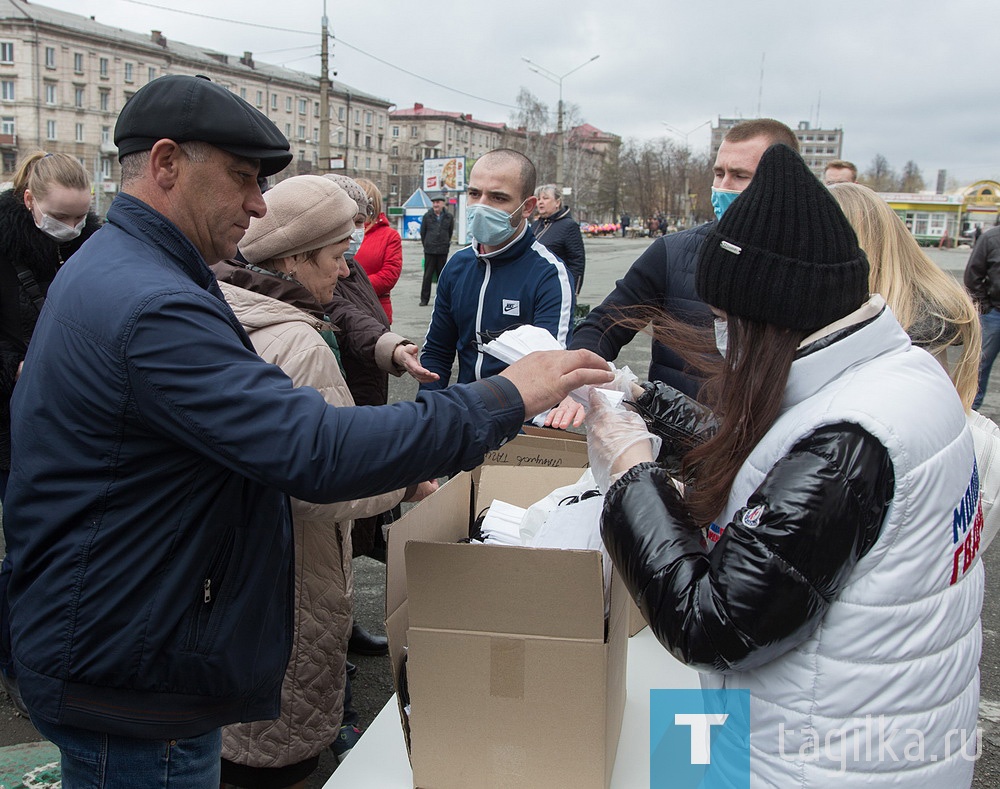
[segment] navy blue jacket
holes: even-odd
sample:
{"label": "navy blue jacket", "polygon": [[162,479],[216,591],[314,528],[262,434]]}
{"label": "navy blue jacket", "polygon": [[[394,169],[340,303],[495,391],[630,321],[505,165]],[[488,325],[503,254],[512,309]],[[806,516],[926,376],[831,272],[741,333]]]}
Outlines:
{"label": "navy blue jacket", "polygon": [[548,330],[564,348],[571,336],[575,299],[572,280],[564,264],[535,238],[527,223],[522,233],[503,248],[480,256],[474,244],[457,252],[447,263],[440,276],[431,320],[421,353],[422,365],[440,376],[440,380],[420,385],[421,391],[448,387],[456,352],[459,364],[458,383],[468,383],[502,371],[508,365],[480,349],[482,344],[495,338],[505,330],[523,325],[533,325]]}
{"label": "navy blue jacket", "polygon": [[86,243],[51,285],[13,400],[13,464],[3,521],[13,570],[9,588],[14,658],[23,696],[31,713],[51,722],[122,735],[155,738],[189,737],[231,722],[275,718],[291,640],[293,559],[288,496],[322,502],[363,497],[476,466],[486,452],[516,434],[524,415],[518,391],[505,379],[493,379],[385,407],[333,408],[311,387],[296,388],[283,372],[259,359],[197,250],[166,218],[131,196],[121,195],[113,202],[106,225]]}
{"label": "navy blue jacket", "polygon": [[[711,327],[712,313],[696,292],[696,267],[699,250],[713,223],[703,225],[656,239],[617,282],[616,287],[575,329],[570,349],[589,349],[610,361],[615,360],[621,349],[634,338],[637,331],[614,323],[633,306],[655,307],[680,320]],[[686,371],[684,361],[668,347],[654,341],[648,378],[652,381],[662,381],[692,396],[697,396],[700,381]]]}

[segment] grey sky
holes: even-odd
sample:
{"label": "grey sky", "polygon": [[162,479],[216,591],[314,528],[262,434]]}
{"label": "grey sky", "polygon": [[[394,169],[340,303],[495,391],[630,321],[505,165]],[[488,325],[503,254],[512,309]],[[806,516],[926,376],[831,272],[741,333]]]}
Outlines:
{"label": "grey sky", "polygon": [[[555,110],[558,87],[529,70],[523,56],[561,75],[599,54],[600,58],[563,79],[563,100],[578,106],[581,119],[625,138],[682,140],[662,123],[686,132],[719,117],[772,116],[794,125],[800,121],[844,129],[844,156],[865,170],[876,153],[883,153],[898,172],[909,158],[917,162],[930,188],[940,167],[962,185],[981,178],[1000,178],[1000,104],[996,97],[996,33],[1000,28],[1000,3],[959,0],[843,0],[831,1],[663,0],[575,0],[571,3],[457,0],[370,0],[361,4],[327,0],[330,29],[343,42],[334,44],[331,65],[340,81],[408,108],[416,101],[437,109],[468,112],[487,121],[507,122],[522,85]],[[258,59],[317,74],[322,0],[287,0],[271,3],[254,0],[46,0],[40,3],[139,32],[160,29],[167,38],[237,54],[250,49]],[[168,9],[315,33],[314,37],[216,21]],[[352,47],[432,80],[485,101],[447,90],[383,64]],[[710,126],[704,125],[687,138],[693,150],[707,149]]]}

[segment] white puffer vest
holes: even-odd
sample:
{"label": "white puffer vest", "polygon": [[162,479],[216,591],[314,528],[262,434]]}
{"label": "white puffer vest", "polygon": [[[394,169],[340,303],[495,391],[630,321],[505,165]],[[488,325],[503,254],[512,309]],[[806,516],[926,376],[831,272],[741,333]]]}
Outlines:
{"label": "white puffer vest", "polygon": [[782,413],[739,472],[720,523],[728,523],[775,464],[800,439],[820,426],[844,421],[861,425],[887,447],[895,473],[895,492],[878,541],[858,565],[810,638],[778,659],[758,669],[740,673],[703,675],[704,686],[750,689],[752,787],[897,787],[934,789],[968,787],[973,776],[979,691],[980,620],[985,575],[977,554],[981,523],[972,439],[956,392],[938,362],[911,343],[887,307],[875,320],[846,337],[793,362]]}

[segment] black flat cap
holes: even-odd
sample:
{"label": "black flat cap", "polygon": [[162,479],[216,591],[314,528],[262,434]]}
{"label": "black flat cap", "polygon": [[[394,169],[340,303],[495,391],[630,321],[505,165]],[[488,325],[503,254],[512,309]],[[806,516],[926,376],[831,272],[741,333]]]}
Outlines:
{"label": "black flat cap", "polygon": [[288,141],[271,120],[234,93],[202,76],[171,75],[158,78],[143,87],[126,103],[117,120],[114,137],[119,159],[128,154],[148,150],[160,139],[170,139],[176,142],[205,142],[240,157],[260,160],[260,176],[270,176],[284,169],[292,160]]}

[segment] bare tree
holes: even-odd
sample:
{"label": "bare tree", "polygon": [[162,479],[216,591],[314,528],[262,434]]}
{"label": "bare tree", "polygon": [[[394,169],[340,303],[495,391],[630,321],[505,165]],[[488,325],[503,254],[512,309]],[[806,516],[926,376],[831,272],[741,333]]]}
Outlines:
{"label": "bare tree", "polygon": [[859,180],[874,190],[880,192],[894,191],[898,185],[900,179],[890,165],[885,156],[880,153],[875,155],[870,166]]}
{"label": "bare tree", "polygon": [[908,160],[904,166],[900,179],[898,191],[909,193],[914,193],[922,191],[925,187],[925,181],[919,168],[913,160]]}

